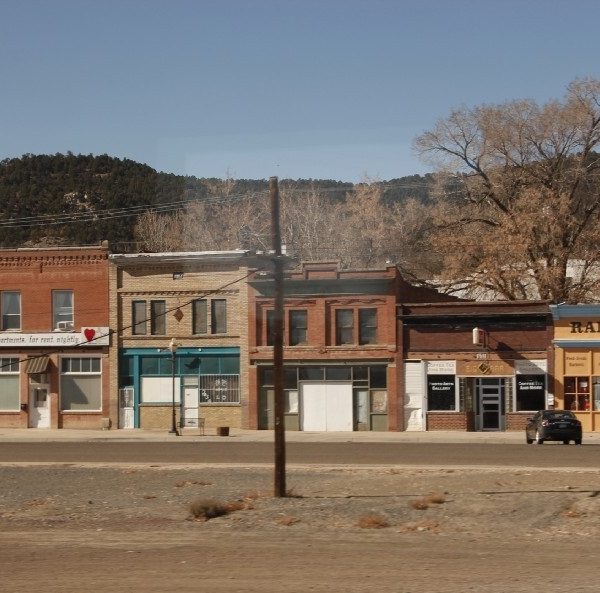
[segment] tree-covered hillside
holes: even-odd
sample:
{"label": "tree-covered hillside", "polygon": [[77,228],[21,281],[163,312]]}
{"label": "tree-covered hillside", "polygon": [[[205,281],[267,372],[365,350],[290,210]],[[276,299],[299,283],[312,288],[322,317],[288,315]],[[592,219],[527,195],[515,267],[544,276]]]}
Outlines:
{"label": "tree-covered hillside", "polygon": [[[114,244],[132,241],[136,217],[147,208],[155,208],[180,202],[194,202],[219,193],[224,181],[217,179],[204,179],[158,172],[146,165],[127,159],[120,159],[108,156],[79,155],[70,154],[28,155],[0,161],[0,246],[8,247],[48,245],[74,245],[93,244],[105,239]],[[432,178],[415,175],[382,183],[384,200],[389,203],[401,201],[411,196],[426,201]],[[282,187],[327,189],[327,196],[334,201],[344,199],[352,184],[329,180],[281,180]],[[268,180],[229,180],[228,195],[268,191]],[[137,211],[105,212],[114,209],[131,209],[137,207]]]}

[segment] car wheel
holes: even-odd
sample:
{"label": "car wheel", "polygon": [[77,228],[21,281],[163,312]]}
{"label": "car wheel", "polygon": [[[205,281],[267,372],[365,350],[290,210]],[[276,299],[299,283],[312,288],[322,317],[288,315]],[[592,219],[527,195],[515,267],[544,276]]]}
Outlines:
{"label": "car wheel", "polygon": [[544,440],[545,439],[541,438],[540,433],[539,431],[536,431],[536,435],[535,440],[536,444],[540,445],[543,444]]}
{"label": "car wheel", "polygon": [[533,439],[531,439],[527,437],[526,438],[526,442],[527,444],[531,444],[533,443]]}
{"label": "car wheel", "polygon": [[576,445],[580,445],[582,444],[582,440],[580,439],[578,440],[576,440],[574,441]]}
{"label": "car wheel", "polygon": [[568,440],[563,440],[563,444],[565,445],[569,445],[570,441]]}

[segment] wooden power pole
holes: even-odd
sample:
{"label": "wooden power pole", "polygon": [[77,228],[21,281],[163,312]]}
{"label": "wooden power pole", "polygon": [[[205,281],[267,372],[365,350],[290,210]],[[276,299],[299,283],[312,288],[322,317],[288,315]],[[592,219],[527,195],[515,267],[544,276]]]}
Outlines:
{"label": "wooden power pole", "polygon": [[275,294],[273,329],[273,362],[274,384],[274,445],[275,449],[274,488],[274,496],[279,497],[286,497],[286,471],[285,466],[286,460],[285,443],[283,375],[283,340],[284,322],[283,265],[280,224],[280,207],[278,181],[278,177],[271,177],[269,185],[270,190],[271,208],[272,248],[273,255]]}

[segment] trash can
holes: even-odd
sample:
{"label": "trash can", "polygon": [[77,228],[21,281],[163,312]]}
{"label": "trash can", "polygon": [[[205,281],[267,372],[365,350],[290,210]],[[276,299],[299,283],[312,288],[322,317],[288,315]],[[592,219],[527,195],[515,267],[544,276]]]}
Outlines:
{"label": "trash can", "polygon": [[216,428],[217,434],[217,436],[229,436],[229,427],[227,426],[220,426]]}

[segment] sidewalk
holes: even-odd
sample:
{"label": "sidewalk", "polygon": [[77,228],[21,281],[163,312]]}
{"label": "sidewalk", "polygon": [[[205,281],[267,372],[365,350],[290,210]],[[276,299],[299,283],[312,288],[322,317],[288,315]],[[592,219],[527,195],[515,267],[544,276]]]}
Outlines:
{"label": "sidewalk", "polygon": [[[212,441],[227,442],[274,442],[274,434],[272,430],[253,430],[231,429],[229,437],[217,436],[214,429],[208,428],[205,435],[191,434],[180,436],[170,434],[167,430],[161,431],[134,429],[128,430],[26,429],[0,429],[0,444],[4,442],[137,442],[208,442]],[[495,443],[520,444],[525,442],[524,431],[492,432],[470,432],[448,431],[416,432],[315,432],[285,431],[285,442],[370,443],[380,442],[399,443]],[[600,433],[584,433],[583,444],[600,444]]]}

